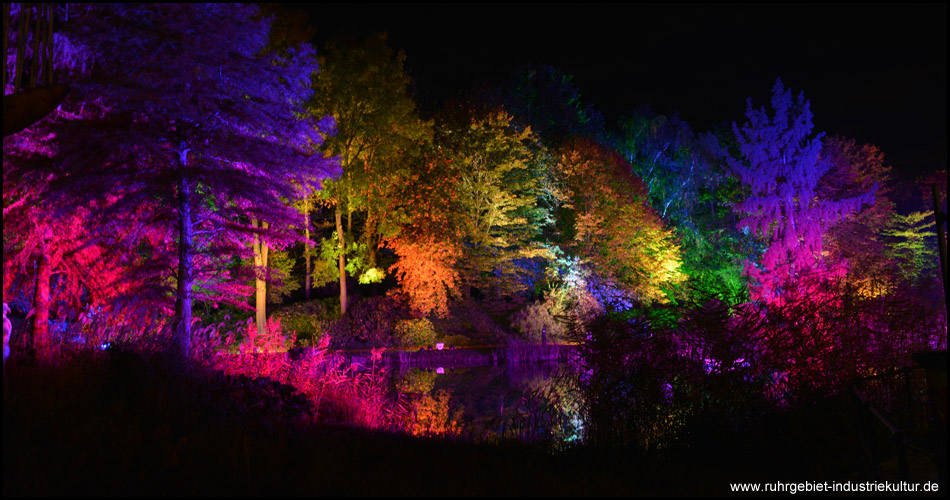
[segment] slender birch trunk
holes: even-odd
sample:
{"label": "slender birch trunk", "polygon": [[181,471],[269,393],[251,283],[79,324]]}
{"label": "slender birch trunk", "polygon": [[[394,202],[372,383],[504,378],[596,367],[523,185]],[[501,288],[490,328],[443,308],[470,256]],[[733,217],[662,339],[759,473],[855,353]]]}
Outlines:
{"label": "slender birch trunk", "polygon": [[[256,323],[258,335],[263,335],[267,332],[266,321],[266,276],[261,276],[261,273],[268,273],[267,267],[269,248],[267,244],[259,234],[255,234],[253,244],[255,264],[257,272],[255,282],[255,299]],[[256,229],[266,230],[270,225],[266,222],[256,219],[252,219],[252,226]]]}
{"label": "slender birch trunk", "polygon": [[346,281],[345,258],[345,236],[342,223],[342,212],[338,202],[336,205],[335,215],[335,219],[338,238],[338,245],[339,255],[338,259],[339,269],[340,297],[341,316],[346,313],[347,303],[347,290]]}

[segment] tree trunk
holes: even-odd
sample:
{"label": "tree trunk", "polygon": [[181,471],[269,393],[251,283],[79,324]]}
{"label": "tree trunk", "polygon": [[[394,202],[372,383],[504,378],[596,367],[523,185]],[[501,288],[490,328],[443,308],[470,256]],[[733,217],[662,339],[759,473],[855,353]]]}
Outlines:
{"label": "tree trunk", "polygon": [[[179,196],[179,254],[176,314],[178,320],[173,340],[179,351],[179,354],[186,358],[189,354],[191,341],[193,284],[194,283],[193,266],[194,250],[193,246],[194,234],[193,222],[190,204],[190,186],[188,176],[183,172],[180,177]],[[187,151],[183,145],[180,154],[182,167],[187,167]]]}
{"label": "tree trunk", "polygon": [[2,22],[3,35],[2,46],[2,52],[4,56],[0,62],[2,66],[2,85],[4,89],[6,88],[7,78],[7,59],[6,54],[8,54],[8,49],[10,22],[10,3],[3,3],[2,6],[3,17]]}
{"label": "tree trunk", "polygon": [[349,241],[353,239],[352,234],[353,234],[352,229],[352,219],[353,211],[349,202],[348,201],[347,212],[347,217],[346,232],[347,240]]}
{"label": "tree trunk", "polygon": [[55,6],[52,4],[46,4],[47,33],[44,44],[46,53],[43,72],[46,79],[44,84],[48,86],[53,84],[53,32],[54,30],[53,25],[55,13]]}
{"label": "tree trunk", "polygon": [[336,204],[335,217],[336,227],[338,235],[338,247],[339,255],[338,259],[339,267],[340,299],[340,304],[341,316],[345,314],[347,305],[347,289],[346,284],[345,255],[345,237],[342,225],[342,212],[338,203]]}
{"label": "tree trunk", "polygon": [[[13,89],[14,93],[22,89],[22,79],[25,72],[23,67],[25,62],[25,55],[27,39],[28,27],[30,20],[32,9],[21,6],[20,16],[18,20],[19,24],[18,39],[16,57],[16,61],[14,70]],[[5,32],[4,37],[9,36]]]}
{"label": "tree trunk", "polygon": [[49,353],[50,346],[49,323],[50,288],[50,262],[44,250],[37,258],[36,281],[33,303],[33,344],[36,355],[39,359],[44,359]]}
{"label": "tree trunk", "polygon": [[40,41],[41,39],[40,34],[44,31],[43,20],[43,6],[41,4],[36,6],[36,18],[34,24],[32,54],[28,87],[32,89],[37,87],[38,82],[38,76],[40,65]]}
{"label": "tree trunk", "polygon": [[[266,325],[266,286],[267,282],[262,273],[268,273],[267,266],[269,249],[267,244],[259,234],[255,234],[253,243],[253,247],[256,271],[255,288],[255,299],[256,323],[258,335],[261,336],[265,334],[267,330]],[[251,218],[252,227],[266,230],[270,224],[266,222]]]}
{"label": "tree trunk", "polygon": [[364,232],[366,235],[368,258],[368,268],[375,268],[378,262],[376,262],[379,243],[381,239],[378,228],[379,225],[375,219],[376,216],[372,210],[372,205],[368,204],[366,219],[366,223]]}
{"label": "tree trunk", "polygon": [[308,301],[311,296],[311,288],[312,278],[311,261],[310,228],[311,224],[310,211],[310,203],[308,198],[304,203],[305,211],[305,246],[304,250],[305,266],[305,297]]}

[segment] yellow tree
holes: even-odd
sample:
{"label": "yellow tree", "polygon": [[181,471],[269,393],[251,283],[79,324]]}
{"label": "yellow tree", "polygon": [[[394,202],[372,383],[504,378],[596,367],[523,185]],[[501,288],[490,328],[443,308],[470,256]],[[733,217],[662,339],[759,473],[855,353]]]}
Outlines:
{"label": "yellow tree", "polygon": [[460,245],[464,255],[459,261],[462,281],[469,291],[473,287],[485,291],[492,290],[501,295],[511,295],[526,289],[530,283],[529,271],[524,265],[527,260],[552,258],[549,249],[539,240],[544,228],[551,220],[550,213],[542,202],[545,151],[528,127],[520,130],[512,125],[510,116],[502,110],[495,110],[480,116],[474,114],[441,128],[438,143],[448,156],[452,174],[457,180],[455,188],[457,200],[455,205],[461,237]]}
{"label": "yellow tree", "polygon": [[[351,271],[380,279],[383,275],[376,267],[377,252],[386,233],[393,226],[384,208],[388,206],[397,179],[407,176],[405,157],[422,145],[431,141],[431,124],[417,117],[414,104],[407,91],[410,81],[403,69],[405,55],[401,52],[395,54],[387,45],[385,34],[377,34],[359,42],[338,40],[328,43],[320,62],[320,71],[314,81],[315,94],[310,103],[310,111],[317,117],[329,115],[335,119],[335,134],[327,137],[324,146],[325,151],[340,158],[344,173],[337,181],[330,183],[319,194],[320,201],[333,208],[337,238],[337,255],[340,290],[341,314],[346,312],[346,290],[347,254],[359,249],[365,249],[360,270],[351,266]],[[353,245],[355,224],[362,218],[361,246]]]}
{"label": "yellow tree", "polygon": [[590,139],[576,138],[567,142],[560,150],[560,160],[556,167],[564,208],[570,216],[561,218],[570,223],[561,229],[568,236],[567,249],[603,270],[640,300],[646,302],[667,300],[664,289],[683,281],[685,276],[680,269],[679,247],[671,230],[667,228],[655,210],[649,206],[647,189],[623,158],[616,152]]}

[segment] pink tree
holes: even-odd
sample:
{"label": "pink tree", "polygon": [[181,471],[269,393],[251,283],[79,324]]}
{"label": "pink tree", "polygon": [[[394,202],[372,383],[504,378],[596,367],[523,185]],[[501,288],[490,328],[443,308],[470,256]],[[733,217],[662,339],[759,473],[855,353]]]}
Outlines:
{"label": "pink tree", "polygon": [[768,301],[779,300],[783,293],[792,292],[800,277],[822,270],[822,239],[825,232],[832,224],[861,209],[862,204],[873,203],[873,190],[858,196],[836,200],[820,199],[817,189],[820,180],[831,165],[821,154],[822,134],[811,136],[813,125],[809,102],[802,93],[793,101],[790,90],[785,89],[780,80],[776,80],[771,99],[773,114],[769,114],[765,108],[753,109],[751,99],[747,100],[746,121],[740,129],[734,123],[733,127],[744,162],[730,157],[729,166],[751,193],[744,201],[736,204],[735,210],[743,216],[738,228],[751,231],[765,240],[767,247],[759,263],[747,263],[746,270],[756,283],[752,285],[751,297]]}
{"label": "pink tree", "polygon": [[[256,17],[257,8],[250,5],[179,4],[114,5],[96,4],[72,10],[68,23],[62,23],[63,35],[76,54],[90,59],[71,75],[72,92],[59,113],[40,125],[51,132],[44,137],[55,149],[45,184],[36,183],[51,217],[60,216],[94,200],[106,206],[94,218],[124,225],[125,242],[134,242],[137,256],[127,273],[162,300],[174,297],[175,343],[186,353],[191,340],[192,304],[196,298],[243,303],[251,290],[239,285],[250,270],[264,278],[267,246],[284,246],[295,239],[300,214],[286,202],[320,186],[319,179],[334,175],[336,163],[312,152],[332,123],[326,120],[317,124],[299,118],[298,108],[309,96],[311,74],[317,70],[312,48],[304,44],[278,53],[266,51],[270,21]],[[241,269],[239,262],[256,256],[257,270]],[[115,234],[89,227],[103,239]]]}

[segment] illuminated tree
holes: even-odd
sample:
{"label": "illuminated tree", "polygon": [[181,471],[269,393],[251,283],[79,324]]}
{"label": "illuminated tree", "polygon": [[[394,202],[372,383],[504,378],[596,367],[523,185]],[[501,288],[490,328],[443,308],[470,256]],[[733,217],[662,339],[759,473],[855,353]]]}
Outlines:
{"label": "illuminated tree", "polygon": [[457,292],[459,277],[455,267],[461,252],[448,242],[433,240],[410,239],[398,236],[387,242],[388,246],[394,250],[399,260],[390,268],[400,283],[402,292],[416,314],[444,316],[448,314],[448,302]]}
{"label": "illuminated tree", "polygon": [[259,238],[258,255],[262,267],[267,246],[283,247],[296,237],[291,226],[298,224],[299,214],[283,201],[300,196],[299,191],[319,188],[319,179],[333,174],[334,164],[309,151],[325,127],[297,119],[294,108],[303,103],[310,93],[310,76],[316,67],[311,48],[303,46],[280,53],[263,53],[268,41],[268,20],[255,18],[256,8],[248,5],[228,6],[212,4],[95,4],[76,10],[62,29],[77,53],[91,58],[70,80],[73,90],[59,113],[47,124],[58,152],[50,166],[56,182],[50,184],[45,201],[64,213],[91,200],[105,200],[103,214],[142,228],[138,233],[158,234],[157,239],[138,238],[138,244],[153,247],[151,258],[137,271],[143,288],[155,287],[160,295],[174,286],[176,328],[174,337],[181,351],[188,351],[191,336],[192,302],[196,297],[241,303],[248,294],[235,263],[236,257],[252,258],[250,239]]}
{"label": "illuminated tree", "polygon": [[712,162],[720,157],[720,147],[715,136],[710,133],[696,135],[689,126],[675,114],[671,117],[655,114],[645,108],[621,121],[621,132],[616,140],[618,151],[624,156],[647,187],[653,204],[664,219],[673,219],[678,224],[689,220],[699,200],[697,196],[700,188],[709,176]]}
{"label": "illuminated tree", "polygon": [[544,195],[541,180],[544,175],[544,165],[538,160],[542,148],[529,129],[517,130],[511,126],[511,117],[500,109],[483,116],[470,115],[447,124],[440,130],[436,142],[446,152],[453,177],[457,179],[455,190],[463,255],[458,263],[462,281],[468,293],[473,288],[503,296],[509,296],[528,289],[532,273],[523,265],[524,260],[551,258],[550,251],[537,239],[552,218],[541,202]]}
{"label": "illuminated tree", "polygon": [[[124,269],[136,265],[137,252],[128,246],[127,226],[96,217],[97,209],[105,208],[98,204],[77,208],[75,212],[57,216],[41,205],[13,202],[4,211],[4,300],[15,300],[29,309],[32,328],[31,344],[35,353],[46,360],[54,341],[50,331],[50,320],[55,317],[58,321],[76,321],[84,309],[91,307],[117,314],[120,299],[135,291]],[[24,193],[12,182],[5,182],[4,193],[5,204],[11,200],[43,200],[41,192]],[[11,141],[4,162],[14,170],[25,158],[17,156],[17,141]],[[140,312],[127,309],[121,312],[127,316]],[[22,139],[30,134],[24,131],[16,139]]]}
{"label": "illuminated tree", "polygon": [[724,149],[721,139],[713,133],[695,134],[689,126],[675,114],[671,116],[657,115],[646,106],[621,120],[619,134],[611,141],[647,187],[652,205],[669,224],[676,229],[681,245],[682,269],[690,278],[676,289],[676,296],[704,303],[712,297],[733,303],[742,302],[748,288],[743,277],[742,235],[736,230],[731,208],[736,199],[738,182],[724,170]]}
{"label": "illuminated tree", "polygon": [[649,205],[646,187],[631,171],[630,166],[618,153],[590,139],[576,139],[563,146],[557,169],[565,202],[564,208],[570,210],[571,216],[559,219],[574,222],[570,227],[564,228],[565,234],[572,235],[572,241],[568,247],[627,288],[637,299],[647,302],[667,300],[664,289],[682,281],[685,277],[680,270],[679,248],[671,230],[667,229],[659,216]]}
{"label": "illuminated tree", "polygon": [[900,214],[893,214],[889,225],[883,232],[892,257],[896,262],[901,277],[909,283],[914,283],[937,269],[939,261],[935,241],[936,233],[934,229],[933,210],[924,212],[913,212],[905,216]]}
{"label": "illuminated tree", "polygon": [[[344,173],[339,180],[329,183],[319,198],[334,208],[337,236],[341,312],[346,313],[346,249],[351,248],[366,248],[365,265],[356,273],[381,272],[376,266],[377,252],[382,240],[393,228],[386,209],[392,196],[392,190],[406,174],[405,155],[431,139],[431,124],[420,120],[415,113],[415,106],[407,92],[410,81],[403,69],[404,53],[393,54],[386,44],[386,35],[374,35],[359,43],[343,42],[329,42],[321,61],[321,70],[313,83],[314,95],[307,105],[315,116],[332,115],[336,123],[336,133],[326,138],[324,149],[328,154],[339,156]],[[350,246],[354,227],[353,217],[356,212],[365,213],[362,246]],[[343,222],[344,213],[346,217],[345,232]]]}
{"label": "illuminated tree", "polygon": [[462,252],[460,244],[463,234],[460,216],[458,193],[460,175],[440,149],[433,147],[419,160],[422,164],[413,167],[414,175],[396,186],[396,194],[387,210],[398,223],[399,231],[387,237],[384,243],[396,253],[397,260],[389,269],[401,285],[396,295],[404,297],[414,312],[420,315],[446,316],[450,299],[458,296],[461,284],[457,264]]}
{"label": "illuminated tree", "polygon": [[867,144],[859,145],[853,140],[835,136],[823,140],[822,154],[832,166],[822,178],[817,191],[820,199],[838,199],[858,196],[876,189],[873,205],[831,226],[825,235],[824,247],[829,252],[829,259],[846,263],[848,270],[847,283],[861,297],[873,297],[888,293],[893,287],[897,279],[893,261],[889,256],[885,234],[895,214],[894,204],[890,199],[890,166],[885,162],[883,153],[875,146]]}
{"label": "illuminated tree", "polygon": [[729,163],[732,170],[752,193],[743,201],[736,204],[735,210],[744,216],[738,226],[766,240],[768,245],[759,263],[746,265],[746,271],[757,283],[752,292],[753,297],[771,301],[780,299],[781,294],[794,291],[790,288],[803,275],[821,270],[822,240],[825,232],[832,224],[861,209],[861,205],[873,202],[873,192],[839,200],[823,200],[818,197],[817,188],[821,178],[831,165],[821,154],[821,135],[811,136],[813,125],[809,102],[802,93],[795,100],[778,79],[774,85],[771,103],[773,111],[771,115],[764,108],[754,109],[750,98],[747,102],[746,121],[741,128],[734,124],[733,129],[744,161],[730,158]]}

